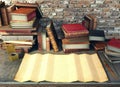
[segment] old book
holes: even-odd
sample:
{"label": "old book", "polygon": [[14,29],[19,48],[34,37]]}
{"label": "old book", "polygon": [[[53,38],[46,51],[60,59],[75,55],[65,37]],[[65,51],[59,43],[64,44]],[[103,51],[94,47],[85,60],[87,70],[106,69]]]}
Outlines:
{"label": "old book", "polygon": [[63,49],[63,51],[65,54],[74,53],[79,53],[84,51],[88,51],[90,49],[72,49],[66,48],[68,49]]}
{"label": "old book", "polygon": [[84,26],[89,30],[95,30],[97,25],[97,19],[95,15],[88,14],[84,16]]}
{"label": "old book", "polygon": [[[38,54],[40,53],[32,54],[28,54],[26,53],[24,57],[16,75],[14,79],[16,81],[22,82],[29,81],[39,82],[42,81],[59,82],[72,82],[76,81],[87,82],[95,81],[96,82],[103,82],[108,81],[108,78],[105,71],[97,54],[96,53],[92,54],[66,54],[68,55],[62,54]],[[62,74],[61,72],[62,70]]]}
{"label": "old book", "polygon": [[62,44],[63,49],[89,49],[89,43],[90,45],[89,41],[85,42],[81,42],[77,43],[66,44]]}
{"label": "old book", "polygon": [[92,41],[105,41],[105,37],[104,32],[103,30],[90,30],[89,33],[89,40]]}
{"label": "old book", "polygon": [[69,38],[65,39],[67,38],[62,39],[62,44],[78,44],[84,42],[89,42],[89,37],[87,36],[82,36],[78,38]]}
{"label": "old book", "polygon": [[21,8],[17,9],[11,12],[11,20],[15,20],[24,21],[29,21],[36,17],[36,11],[35,13],[36,9],[34,8]]}
{"label": "old book", "polygon": [[107,44],[106,42],[96,42],[92,43],[92,45],[96,51],[103,50],[104,50]]}
{"label": "old book", "polygon": [[8,15],[7,10],[6,8],[8,7],[5,6],[0,8],[1,15],[2,25],[5,26],[9,24],[8,16],[7,13]]}
{"label": "old book", "polygon": [[88,37],[79,37],[81,38],[77,38],[65,39],[67,38],[63,39],[62,40],[62,46],[63,50],[66,49],[72,49],[70,50],[75,49],[89,49],[89,43],[90,45]]}
{"label": "old book", "polygon": [[36,19],[36,18],[31,19],[33,20],[27,21],[20,21],[14,20],[10,21],[10,27],[13,28],[33,28],[34,23]]}
{"label": "old book", "polygon": [[63,33],[64,31],[65,38],[77,37],[82,36],[87,36],[89,32],[88,31],[82,24],[63,24],[62,27]]}
{"label": "old book", "polygon": [[[112,56],[117,57],[120,57],[120,52],[118,52],[112,51],[107,49],[107,46],[105,49],[105,53],[108,55]],[[120,59],[120,58],[119,58],[119,59]]]}
{"label": "old book", "polygon": [[50,41],[54,51],[56,52],[59,51],[59,50],[56,39],[55,34],[53,31],[52,24],[52,22],[51,22],[47,25],[46,29],[48,36],[50,39]]}
{"label": "old book", "polygon": [[9,6],[5,9],[7,9],[8,20],[9,24],[11,20],[11,12],[15,10],[16,10],[16,6],[14,4]]}
{"label": "old book", "polygon": [[2,35],[0,37],[3,41],[8,41],[15,40],[15,41],[19,40],[17,41],[22,40],[20,41],[24,40],[22,41],[27,40],[33,40],[34,38],[34,36],[32,35],[21,35],[23,36],[19,35],[7,35],[9,36],[4,35],[6,36]]}
{"label": "old book", "polygon": [[120,63],[120,58],[118,57],[116,57],[110,56],[105,53],[103,53],[106,59],[111,63]]}
{"label": "old book", "polygon": [[114,38],[110,40],[107,44],[107,49],[112,51],[119,52],[120,52],[120,39],[114,39]]}
{"label": "old book", "polygon": [[17,2],[16,4],[15,2],[15,6],[19,8],[21,7],[30,8],[35,8],[36,10],[36,17],[38,18],[42,18],[43,16],[43,14],[39,4],[37,2],[35,3],[21,3]]}

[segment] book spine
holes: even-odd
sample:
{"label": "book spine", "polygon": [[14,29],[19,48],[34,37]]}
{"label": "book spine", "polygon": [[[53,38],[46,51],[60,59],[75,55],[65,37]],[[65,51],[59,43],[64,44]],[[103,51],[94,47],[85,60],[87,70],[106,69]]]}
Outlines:
{"label": "book spine", "polygon": [[46,51],[49,52],[50,50],[50,40],[48,36],[46,39]]}
{"label": "book spine", "polygon": [[12,5],[6,8],[8,17],[8,21],[10,24],[11,18],[11,12],[15,10],[16,9],[15,5]]}
{"label": "book spine", "polygon": [[41,51],[42,51],[42,37],[41,33],[38,33],[37,37],[38,45],[38,50]]}
{"label": "book spine", "polygon": [[8,19],[6,7],[1,7],[3,8],[0,8],[2,19],[2,25],[5,26],[9,24],[8,21]]}
{"label": "book spine", "polygon": [[53,49],[55,52],[59,51],[57,44],[55,40],[55,39],[52,29],[51,31],[51,27],[50,26],[46,28],[47,33],[50,39]]}
{"label": "book spine", "polygon": [[79,34],[64,34],[66,39],[67,37],[68,39],[71,38],[78,38],[82,36],[88,36],[88,33],[83,33]]}
{"label": "book spine", "polygon": [[4,41],[17,40],[22,40],[20,41],[24,40],[22,41],[26,40],[24,41],[29,40],[33,40],[33,36],[32,35],[30,36],[25,35],[27,36],[20,36],[16,35],[18,36],[1,36],[2,40]]}
{"label": "book spine", "polygon": [[88,51],[90,49],[63,49],[63,52],[66,53],[75,53],[83,51]]}

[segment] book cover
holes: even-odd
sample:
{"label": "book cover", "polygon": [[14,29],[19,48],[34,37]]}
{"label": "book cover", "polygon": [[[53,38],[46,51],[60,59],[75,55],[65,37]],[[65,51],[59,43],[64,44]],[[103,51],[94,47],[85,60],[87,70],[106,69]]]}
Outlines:
{"label": "book cover", "polygon": [[37,2],[35,3],[22,3],[18,2],[14,4],[16,5],[15,6],[19,8],[21,7],[28,8],[35,8],[36,10],[36,17],[38,18],[42,18],[43,16],[43,14],[39,4]]}
{"label": "book cover", "polygon": [[64,24],[63,23],[62,28],[66,33],[72,33],[83,32],[87,32],[87,29],[83,26],[80,24]]}
{"label": "book cover", "polygon": [[29,21],[35,17],[36,17],[36,9],[34,8],[20,8],[18,9],[17,9],[11,12],[11,20],[16,20],[25,21]]}
{"label": "book cover", "polygon": [[110,40],[107,45],[107,48],[112,51],[119,52],[120,52],[120,39],[116,39],[114,38]]}
{"label": "book cover", "polygon": [[90,30],[89,33],[89,40],[92,41],[104,41],[105,39],[104,31],[102,30]]}
{"label": "book cover", "polygon": [[63,33],[64,31],[65,38],[71,38],[83,36],[88,36],[89,31],[81,24],[63,24],[62,27]]}

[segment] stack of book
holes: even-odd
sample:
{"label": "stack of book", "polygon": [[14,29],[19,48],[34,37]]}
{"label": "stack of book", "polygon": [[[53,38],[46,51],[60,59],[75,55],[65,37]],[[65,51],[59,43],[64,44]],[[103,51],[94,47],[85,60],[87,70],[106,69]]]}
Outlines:
{"label": "stack of book", "polygon": [[[25,50],[25,52],[28,52],[30,48],[31,49],[35,43],[37,34],[37,23],[38,25],[37,21],[38,21],[36,18],[36,9],[34,8],[21,7],[19,8],[18,8],[10,12],[11,19],[10,22],[10,27],[8,26],[1,27],[0,30],[1,37],[0,37],[3,41],[3,43],[12,44],[16,45],[15,46],[16,51],[17,50],[21,50],[21,48]],[[6,47],[4,44],[3,49]]]}
{"label": "stack of book", "polygon": [[103,50],[105,47],[106,46],[105,39],[104,31],[102,30],[90,30],[89,33],[89,40],[91,43],[91,44],[95,50]]}
{"label": "stack of book", "polygon": [[105,49],[105,54],[107,59],[111,62],[116,63],[120,62],[120,39],[116,39],[114,38],[110,40],[110,42],[109,40]]}
{"label": "stack of book", "polygon": [[89,40],[88,35],[89,31],[81,24],[63,24],[62,27],[62,29],[64,33],[65,38],[62,39],[62,46],[63,50],[65,53],[78,52],[82,50],[88,50],[89,48]]}

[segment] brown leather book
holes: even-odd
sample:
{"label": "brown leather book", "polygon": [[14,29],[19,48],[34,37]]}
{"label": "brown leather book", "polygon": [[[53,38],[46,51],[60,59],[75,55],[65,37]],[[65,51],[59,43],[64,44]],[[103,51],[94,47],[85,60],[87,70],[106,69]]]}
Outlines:
{"label": "brown leather book", "polygon": [[78,53],[84,51],[88,51],[90,49],[63,49],[63,52],[66,53]]}
{"label": "brown leather book", "polygon": [[5,26],[9,24],[7,12],[6,6],[5,6],[1,8],[0,9],[2,22],[2,25]]}
{"label": "brown leather book", "polygon": [[84,18],[84,25],[88,30],[92,30],[96,29],[97,23],[97,19],[95,15],[87,14],[89,15],[85,15]]}
{"label": "brown leather book", "polygon": [[88,36],[88,32],[89,33],[87,29],[81,24],[63,24],[62,27],[63,33],[64,31],[65,38],[70,38],[84,36]]}
{"label": "brown leather book", "polygon": [[11,12],[15,10],[16,8],[16,6],[14,5],[10,5],[12,6],[8,6],[7,9],[8,21],[10,24],[11,16]]}
{"label": "brown leather book", "polygon": [[46,30],[49,38],[54,51],[55,52],[59,51],[59,50],[55,37],[54,33],[51,26],[53,24],[51,23],[47,25]]}
{"label": "brown leather book", "polygon": [[15,20],[24,21],[29,21],[36,17],[36,9],[34,8],[21,8],[17,9],[11,12],[11,20]]}

